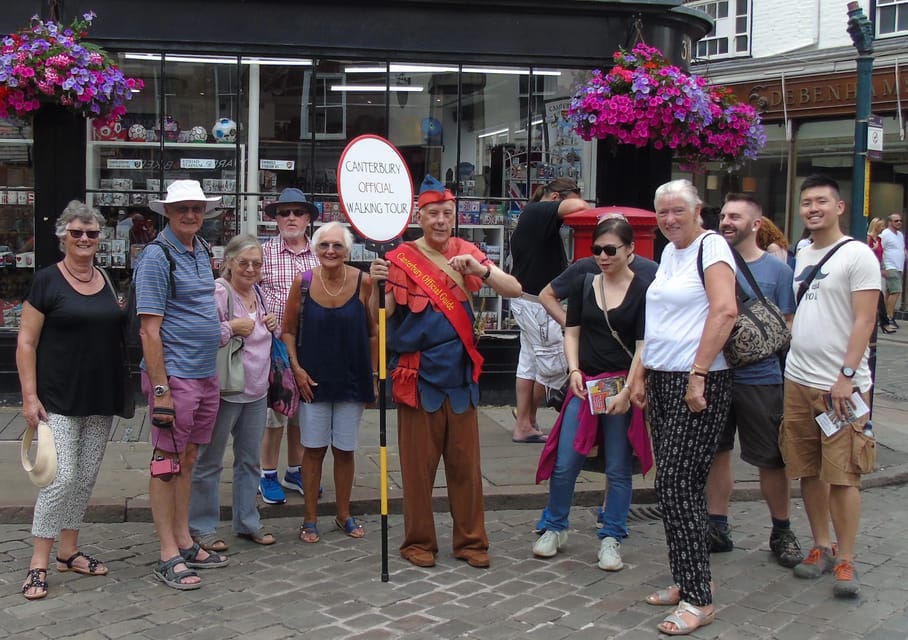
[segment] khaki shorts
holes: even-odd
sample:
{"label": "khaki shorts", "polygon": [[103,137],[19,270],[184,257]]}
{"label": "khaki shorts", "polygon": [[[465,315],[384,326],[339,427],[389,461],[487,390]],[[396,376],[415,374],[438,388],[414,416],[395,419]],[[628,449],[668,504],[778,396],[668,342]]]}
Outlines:
{"label": "khaki shorts", "polygon": [[833,485],[861,486],[861,475],[873,471],[876,456],[875,441],[872,437],[864,435],[863,428],[868,419],[866,415],[829,438],[824,434],[815,420],[816,416],[825,411],[824,396],[827,392],[802,385],[786,379],[784,385],[784,413],[779,444],[786,467],[786,474],[788,478],[818,477],[823,481]]}

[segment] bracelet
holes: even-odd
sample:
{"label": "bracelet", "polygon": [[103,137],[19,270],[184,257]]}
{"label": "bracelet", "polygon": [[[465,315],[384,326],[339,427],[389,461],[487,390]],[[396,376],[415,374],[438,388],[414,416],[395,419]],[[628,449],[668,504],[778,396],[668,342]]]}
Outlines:
{"label": "bracelet", "polygon": [[703,367],[693,362],[692,367],[692,373],[695,372],[699,375],[704,375],[710,371],[707,367]]}
{"label": "bracelet", "polygon": [[491,266],[488,266],[486,272],[481,276],[481,280],[483,281],[487,281],[491,275],[492,274],[492,270]]}
{"label": "bracelet", "polygon": [[705,379],[707,376],[708,372],[699,371],[695,369],[692,369],[689,374],[689,376],[697,376]]}
{"label": "bracelet", "polygon": [[376,378],[379,377],[379,372],[377,371],[372,371],[372,377]]}
{"label": "bracelet", "polygon": [[576,368],[574,369],[569,370],[568,376],[570,377],[574,372],[581,373],[582,376],[582,371],[579,369]]}

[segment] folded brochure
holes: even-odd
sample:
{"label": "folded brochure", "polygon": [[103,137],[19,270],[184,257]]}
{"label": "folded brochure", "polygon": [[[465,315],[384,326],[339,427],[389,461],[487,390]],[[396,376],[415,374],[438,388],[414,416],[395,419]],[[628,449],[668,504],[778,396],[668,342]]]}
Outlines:
{"label": "folded brochure", "polygon": [[626,380],[624,376],[615,376],[586,381],[588,397],[591,413],[596,414],[604,414],[608,406],[617,394],[621,392],[626,385]]}
{"label": "folded brochure", "polygon": [[869,412],[869,408],[863,400],[859,393],[854,392],[846,404],[848,413],[844,419],[838,418],[835,412],[831,407],[831,399],[829,394],[826,394],[825,398],[827,409],[824,413],[819,414],[815,419],[827,437],[831,437],[846,425],[856,422],[856,420]]}

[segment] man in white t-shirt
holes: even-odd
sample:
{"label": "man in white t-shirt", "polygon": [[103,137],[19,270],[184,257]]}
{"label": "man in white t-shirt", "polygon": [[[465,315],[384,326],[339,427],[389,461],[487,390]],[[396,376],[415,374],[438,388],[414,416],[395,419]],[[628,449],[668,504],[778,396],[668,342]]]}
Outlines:
{"label": "man in white t-shirt", "polygon": [[[867,360],[869,340],[875,326],[880,285],[878,261],[868,245],[844,236],[838,225],[845,208],[835,180],[816,174],[805,179],[801,186],[800,213],[806,227],[811,230],[814,243],[797,254],[794,285],[797,305],[792,330],[792,342],[785,369],[784,416],[779,443],[789,478],[800,478],[802,496],[815,544],[805,560],[793,568],[796,577],[815,578],[834,570],[836,581],[833,591],[837,597],[855,597],[860,586],[853,562],[861,505],[861,475],[872,471],[876,453],[872,433],[865,433],[866,415],[845,423],[829,436],[817,424],[816,417],[831,407],[839,419],[849,419],[852,394],[857,390],[867,402],[872,382]],[[839,548],[834,548],[829,528],[830,516]]]}
{"label": "man in white t-shirt", "polygon": [[883,267],[885,271],[886,289],[886,309],[890,323],[897,327],[894,317],[895,308],[901,296],[905,261],[908,254],[902,231],[902,214],[897,212],[888,215],[888,227],[881,232],[880,237],[883,248]]}

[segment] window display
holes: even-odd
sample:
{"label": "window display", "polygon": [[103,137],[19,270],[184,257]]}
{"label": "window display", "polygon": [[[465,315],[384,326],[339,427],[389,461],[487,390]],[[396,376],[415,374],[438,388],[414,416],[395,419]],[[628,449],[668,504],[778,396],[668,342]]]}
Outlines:
{"label": "window display", "polygon": [[0,311],[2,315],[1,329],[17,329],[21,318],[21,304],[27,292],[34,270],[34,176],[32,162],[32,129],[27,123],[11,120],[0,120]]}

